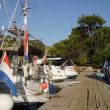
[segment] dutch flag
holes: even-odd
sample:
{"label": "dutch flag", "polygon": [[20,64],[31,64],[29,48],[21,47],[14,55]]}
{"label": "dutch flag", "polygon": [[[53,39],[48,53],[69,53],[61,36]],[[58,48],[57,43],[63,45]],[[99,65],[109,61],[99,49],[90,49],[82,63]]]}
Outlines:
{"label": "dutch flag", "polygon": [[28,60],[28,34],[27,30],[24,34],[24,55],[27,62]]}
{"label": "dutch flag", "polygon": [[26,9],[24,12],[24,51],[25,61],[28,61],[29,60],[28,55],[28,17]]}
{"label": "dutch flag", "polygon": [[11,70],[10,66],[7,54],[6,53],[5,51],[3,57],[3,58],[0,65],[0,81],[4,82],[9,88],[13,96],[17,96],[17,90],[15,85],[14,82],[12,75],[12,68]]}

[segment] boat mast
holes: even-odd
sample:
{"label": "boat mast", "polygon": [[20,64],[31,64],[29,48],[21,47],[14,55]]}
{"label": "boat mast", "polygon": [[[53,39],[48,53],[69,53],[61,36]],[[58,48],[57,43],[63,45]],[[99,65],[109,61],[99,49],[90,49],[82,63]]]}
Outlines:
{"label": "boat mast", "polygon": [[29,59],[28,54],[28,15],[29,17],[28,8],[28,4],[29,0],[26,0],[26,5],[22,7],[22,8],[24,15],[24,50],[25,64],[29,63],[28,62],[28,57]]}

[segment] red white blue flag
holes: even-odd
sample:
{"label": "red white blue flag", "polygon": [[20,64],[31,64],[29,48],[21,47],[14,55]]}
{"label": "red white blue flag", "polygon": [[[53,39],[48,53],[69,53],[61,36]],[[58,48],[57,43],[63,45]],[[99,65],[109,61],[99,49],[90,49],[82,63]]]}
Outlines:
{"label": "red white blue flag", "polygon": [[45,64],[46,62],[46,54],[42,59],[42,64]]}
{"label": "red white blue flag", "polygon": [[24,34],[24,55],[27,62],[28,60],[28,34],[27,30]]}
{"label": "red white blue flag", "polygon": [[12,75],[12,69],[10,67],[9,60],[7,55],[5,51],[3,57],[1,64],[0,65],[0,81],[4,82],[9,88],[12,93],[13,96],[17,96],[17,92],[16,85],[15,86],[14,81]]}
{"label": "red white blue flag", "polygon": [[25,60],[28,61],[28,17],[27,10],[25,10],[24,13],[24,52]]}

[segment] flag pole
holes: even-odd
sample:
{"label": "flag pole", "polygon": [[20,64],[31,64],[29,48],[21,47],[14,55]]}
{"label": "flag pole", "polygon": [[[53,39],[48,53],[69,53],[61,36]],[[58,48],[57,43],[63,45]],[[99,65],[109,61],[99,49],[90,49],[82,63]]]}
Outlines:
{"label": "flag pole", "polygon": [[28,13],[29,15],[28,10],[28,0],[26,0],[26,4],[23,8],[24,16],[24,54],[25,60],[25,64],[28,64],[29,57],[28,54],[28,38],[29,40],[28,33]]}

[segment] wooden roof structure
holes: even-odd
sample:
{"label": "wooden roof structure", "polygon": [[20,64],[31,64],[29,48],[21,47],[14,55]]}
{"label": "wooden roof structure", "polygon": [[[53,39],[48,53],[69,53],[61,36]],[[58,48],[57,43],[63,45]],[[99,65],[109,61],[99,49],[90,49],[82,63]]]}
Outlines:
{"label": "wooden roof structure", "polygon": [[[15,47],[19,49],[18,50],[14,48],[13,49],[13,45],[12,47],[7,47],[6,50],[9,55],[10,53],[14,55],[17,54],[20,56],[23,56],[24,54],[24,46],[22,45],[18,48],[19,47]],[[29,55],[33,55],[42,56],[43,53],[44,55],[44,51],[43,51],[38,47],[36,45],[32,45],[32,42],[31,45],[28,46],[30,47],[28,47],[29,49]],[[19,29],[16,27],[12,28],[9,28],[5,30],[19,38],[20,37],[24,36],[24,31],[21,29]],[[39,41],[44,47],[45,49],[45,45],[43,44],[44,43],[39,40],[33,37],[31,37],[33,36],[29,34],[29,38],[30,37],[34,39],[36,40],[34,41]],[[29,40],[29,41],[29,45],[31,41],[33,40]]]}

